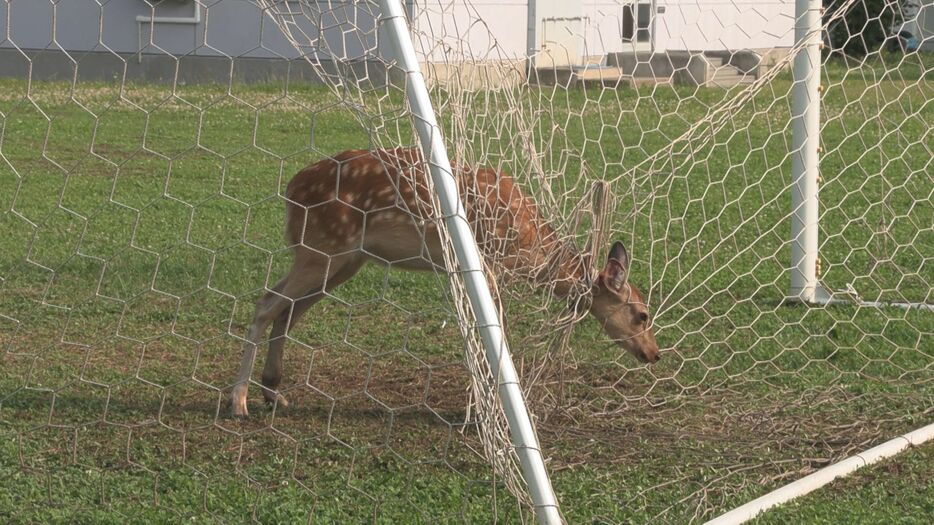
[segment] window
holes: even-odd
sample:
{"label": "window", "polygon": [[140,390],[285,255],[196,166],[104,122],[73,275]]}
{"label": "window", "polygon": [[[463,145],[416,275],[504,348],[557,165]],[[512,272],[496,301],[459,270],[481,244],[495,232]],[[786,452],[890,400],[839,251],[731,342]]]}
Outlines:
{"label": "window", "polygon": [[652,5],[648,2],[643,3],[632,3],[623,6],[621,35],[623,42],[650,42],[651,20],[651,11]]}
{"label": "window", "polygon": [[651,10],[651,5],[648,3],[638,3],[638,28],[636,34],[636,42],[650,42]]}
{"label": "window", "polygon": [[633,4],[623,5],[622,28],[622,38],[623,42],[632,42],[634,34]]}

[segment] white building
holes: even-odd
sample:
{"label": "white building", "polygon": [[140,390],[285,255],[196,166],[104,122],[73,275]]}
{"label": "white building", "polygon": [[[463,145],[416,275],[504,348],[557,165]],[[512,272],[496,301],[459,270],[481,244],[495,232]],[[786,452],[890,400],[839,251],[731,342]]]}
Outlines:
{"label": "white building", "polygon": [[534,57],[538,66],[583,64],[600,60],[612,53],[639,52],[763,50],[789,47],[793,44],[794,0],[459,0],[423,0],[415,4],[424,10],[416,25],[417,31],[443,41],[444,45],[422,44],[432,48],[431,58],[438,60],[445,53],[462,53],[464,59],[475,59],[492,51],[504,59]]}
{"label": "white building", "polygon": [[[785,55],[794,43],[794,0],[404,0],[412,21],[418,49],[434,75],[445,76],[448,65],[457,64],[460,70],[484,68],[491,73],[522,76],[534,71],[565,69],[578,70],[600,65],[616,67],[625,75],[664,81],[666,63],[672,68],[694,67],[701,60],[700,82],[707,83],[716,75],[733,67],[743,80],[761,64]],[[299,62],[303,53],[315,54],[318,47],[325,47],[336,57],[366,60],[377,45],[379,54],[386,52],[378,36],[376,3],[359,0],[273,0],[273,4],[298,13],[296,31],[328,45],[296,50],[252,0],[184,0],[160,1],[32,0],[0,3],[0,76],[22,77],[29,70],[37,78],[71,78],[75,62],[81,60],[80,75],[104,79],[112,75],[115,61],[124,63],[129,78],[170,80],[180,75],[192,81],[229,78],[232,60],[245,66],[232,68],[239,80],[261,80],[278,75],[284,61]],[[921,49],[934,49],[934,0],[904,0],[917,5],[915,21],[904,26],[918,37]],[[692,71],[689,80],[698,79],[698,71]],[[321,35],[316,23],[325,24]],[[504,69],[503,62],[515,65]]]}
{"label": "white building", "polygon": [[[413,26],[431,78],[444,82],[454,70],[468,85],[489,81],[490,75],[506,75],[520,80],[527,73],[538,75],[538,81],[564,83],[577,79],[616,82],[628,78],[634,81],[663,82],[667,81],[726,86],[755,80],[760,68],[787,54],[794,41],[794,0],[420,0],[413,5],[417,14]],[[503,61],[515,64],[514,69],[502,68]]]}

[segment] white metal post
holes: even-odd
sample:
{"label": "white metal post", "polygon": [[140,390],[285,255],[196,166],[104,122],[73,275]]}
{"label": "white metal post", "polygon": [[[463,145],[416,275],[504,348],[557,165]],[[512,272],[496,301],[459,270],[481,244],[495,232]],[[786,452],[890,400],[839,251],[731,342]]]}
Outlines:
{"label": "white metal post", "polygon": [[818,231],[819,209],[818,199],[820,128],[820,84],[821,0],[795,0],[795,41],[799,48],[793,64],[792,145],[792,179],[791,254],[791,298],[807,302],[826,301],[827,295],[818,284]]}
{"label": "white metal post", "polygon": [[538,521],[544,524],[558,524],[562,522],[554,492],[546,470],[542,453],[518,381],[518,377],[499,320],[499,316],[482,265],[479,251],[461,201],[442,137],[419,65],[400,0],[380,0],[385,33],[394,48],[398,65],[405,73],[406,92],[423,152],[428,159],[431,175],[454,247],[458,269],[462,273],[468,295],[485,348],[485,354],[490,366],[498,380],[499,393],[509,425],[512,438],[533,503]]}

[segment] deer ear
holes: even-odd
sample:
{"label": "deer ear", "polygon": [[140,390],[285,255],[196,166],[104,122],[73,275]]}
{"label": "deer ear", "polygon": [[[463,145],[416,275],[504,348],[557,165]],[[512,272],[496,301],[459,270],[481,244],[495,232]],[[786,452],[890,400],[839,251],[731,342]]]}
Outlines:
{"label": "deer ear", "polygon": [[623,243],[619,241],[615,241],[610,250],[608,256],[608,260],[614,260],[620,263],[627,272],[629,268],[629,260],[630,262],[628,251]]}
{"label": "deer ear", "polygon": [[627,281],[629,266],[629,254],[622,242],[616,241],[612,246],[608,255],[606,264],[602,272],[608,286],[615,291],[619,291]]}

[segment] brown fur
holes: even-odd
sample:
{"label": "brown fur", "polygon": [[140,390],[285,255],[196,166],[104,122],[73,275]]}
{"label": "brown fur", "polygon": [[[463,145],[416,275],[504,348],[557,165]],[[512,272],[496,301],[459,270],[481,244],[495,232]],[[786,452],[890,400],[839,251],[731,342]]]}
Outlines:
{"label": "brown fur", "polygon": [[[299,172],[287,186],[286,239],[294,249],[293,266],[289,274],[258,302],[231,402],[235,415],[246,415],[246,388],[257,345],[268,324],[273,323],[269,352],[263,374],[264,394],[269,402],[287,403],[276,391],[282,376],[282,353],[284,338],[291,323],[329,291],[352,277],[367,260],[413,271],[443,268],[443,248],[436,224],[428,178],[416,149],[375,150],[350,150],[311,165]],[[484,256],[509,273],[548,286],[556,296],[566,297],[576,283],[588,280],[590,269],[577,250],[562,242],[531,199],[524,195],[511,177],[491,169],[453,168],[467,216]],[[638,289],[628,283],[628,255],[620,243],[616,243],[606,264],[593,282],[591,310],[609,336],[640,359],[651,362],[658,360],[658,349],[650,326],[647,308]]]}
{"label": "brown fur", "polygon": [[[429,187],[416,150],[396,149],[388,151],[350,150],[309,166],[297,174],[288,185],[286,196],[288,201],[286,238],[289,243],[319,250],[330,255],[354,246],[379,246],[381,238],[388,235],[407,244],[409,257],[398,257],[387,262],[395,263],[424,254],[426,270],[429,263],[443,264],[436,247],[440,247]],[[456,172],[460,193],[464,198],[465,210],[481,248],[489,260],[496,260],[508,270],[521,272],[542,267],[550,254],[560,248],[556,233],[541,217],[534,202],[522,193],[511,177],[486,167],[473,172],[457,167]],[[582,277],[583,267],[579,259],[569,259],[559,270],[560,276],[553,276],[570,283]],[[428,253],[424,253],[422,237],[430,243]],[[334,244],[334,239],[340,239],[340,246]]]}

